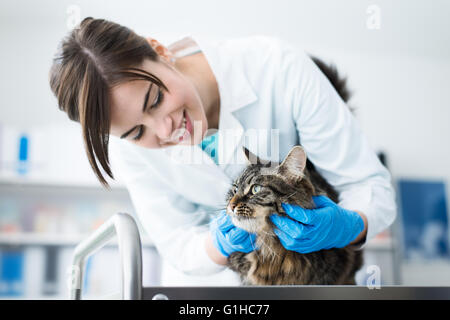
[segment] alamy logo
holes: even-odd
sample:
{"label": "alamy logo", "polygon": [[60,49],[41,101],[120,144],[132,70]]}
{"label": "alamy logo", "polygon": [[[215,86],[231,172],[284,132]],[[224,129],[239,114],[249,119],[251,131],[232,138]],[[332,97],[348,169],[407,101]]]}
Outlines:
{"label": "alamy logo", "polygon": [[381,270],[379,266],[375,265],[369,265],[366,269],[366,274],[367,272],[368,276],[366,280],[366,285],[368,289],[381,289]]}
{"label": "alamy logo", "polygon": [[370,30],[379,30],[381,27],[381,8],[377,5],[371,5],[367,8],[366,12],[368,15],[366,22],[366,27]]}
{"label": "alamy logo", "polygon": [[68,16],[66,21],[66,25],[69,30],[71,30],[81,22],[81,8],[77,5],[72,4],[67,7],[66,12]]}

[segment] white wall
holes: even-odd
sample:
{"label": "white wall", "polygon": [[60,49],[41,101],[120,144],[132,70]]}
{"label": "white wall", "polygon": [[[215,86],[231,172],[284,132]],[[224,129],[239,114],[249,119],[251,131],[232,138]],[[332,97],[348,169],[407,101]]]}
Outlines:
{"label": "white wall", "polygon": [[[57,107],[48,85],[47,76],[52,57],[59,41],[68,31],[66,24],[69,16],[66,12],[69,5],[77,5],[81,11],[81,17],[90,16],[106,18],[128,26],[141,34],[169,41],[187,33],[199,33],[208,37],[229,37],[260,33],[278,36],[299,45],[329,61],[334,61],[349,78],[349,83],[354,92],[352,104],[359,108],[358,117],[364,130],[374,147],[387,150],[392,171],[398,175],[450,179],[450,126],[446,125],[450,117],[450,18],[450,2],[444,1],[378,1],[346,0],[293,1],[287,0],[241,1],[237,0],[219,1],[196,0],[186,1],[169,0],[161,1],[99,1],[3,0],[0,4],[0,69],[2,73],[0,80],[0,122],[26,127],[51,124],[64,124],[70,120]],[[379,30],[369,30],[366,26],[368,5],[376,4],[381,10],[381,26]]]}

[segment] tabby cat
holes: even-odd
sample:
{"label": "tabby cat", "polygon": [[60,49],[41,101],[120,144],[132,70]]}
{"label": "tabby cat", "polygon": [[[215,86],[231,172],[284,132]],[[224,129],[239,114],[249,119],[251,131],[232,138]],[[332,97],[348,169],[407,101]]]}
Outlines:
{"label": "tabby cat", "polygon": [[[361,250],[355,250],[349,246],[342,248],[337,248],[302,254],[285,249],[273,231],[274,226],[269,217],[275,213],[288,218],[280,203],[286,203],[301,206],[308,209],[314,208],[313,195],[325,195],[335,202],[338,203],[338,193],[315,169],[313,164],[308,160],[304,149],[300,146],[294,146],[282,162],[276,164],[260,159],[244,147],[245,154],[250,163],[242,173],[235,181],[226,198],[228,205],[226,210],[235,225],[249,232],[256,234],[255,251],[249,253],[235,252],[228,257],[228,267],[238,273],[243,284],[254,285],[355,285],[355,274],[361,267],[363,262]],[[327,66],[317,58],[312,59],[331,82],[344,101],[348,100],[349,94],[345,86],[345,80],[339,79],[336,70]]]}

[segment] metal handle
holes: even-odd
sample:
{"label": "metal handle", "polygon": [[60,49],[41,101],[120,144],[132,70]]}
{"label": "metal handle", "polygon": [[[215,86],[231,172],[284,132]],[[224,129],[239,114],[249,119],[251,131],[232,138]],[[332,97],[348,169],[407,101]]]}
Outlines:
{"label": "metal handle", "polygon": [[80,300],[82,293],[82,282],[85,264],[85,260],[91,255],[101,248],[116,235],[118,239],[118,246],[120,255],[122,279],[121,298],[127,300],[141,299],[142,295],[142,251],[141,242],[138,229],[135,221],[129,214],[123,213],[118,213],[113,216],[104,223],[90,236],[76,247],[73,257],[72,270],[72,280],[70,284],[70,298],[73,300]]}

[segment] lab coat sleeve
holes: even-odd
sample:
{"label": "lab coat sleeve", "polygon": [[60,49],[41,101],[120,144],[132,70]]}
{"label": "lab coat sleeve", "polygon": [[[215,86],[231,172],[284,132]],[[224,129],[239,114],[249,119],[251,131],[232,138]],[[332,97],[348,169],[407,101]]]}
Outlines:
{"label": "lab coat sleeve", "polygon": [[285,104],[291,107],[290,111],[298,133],[300,143],[304,148],[310,161],[314,164],[318,171],[340,194],[339,205],[347,209],[361,211],[366,215],[368,222],[368,229],[365,241],[369,240],[392,224],[396,216],[395,192],[391,183],[391,176],[387,169],[382,165],[346,104],[338,94],[332,85],[321,71],[304,51],[289,45],[283,42],[279,74],[285,86]]}
{"label": "lab coat sleeve", "polygon": [[124,142],[112,142],[110,149],[112,167],[115,175],[119,175],[121,180],[125,183],[137,215],[143,227],[155,245],[161,257],[176,269],[186,274],[195,275],[205,275],[217,273],[226,267],[214,263],[207,254],[205,248],[205,241],[209,231],[208,224],[209,214],[198,209],[191,212],[183,212],[173,205],[174,200],[183,201],[182,196],[175,194],[159,175],[158,170],[149,163],[149,159],[144,158],[139,152],[135,152],[134,146],[130,147],[123,146]]}

